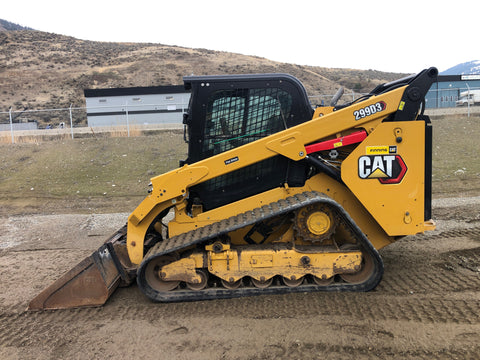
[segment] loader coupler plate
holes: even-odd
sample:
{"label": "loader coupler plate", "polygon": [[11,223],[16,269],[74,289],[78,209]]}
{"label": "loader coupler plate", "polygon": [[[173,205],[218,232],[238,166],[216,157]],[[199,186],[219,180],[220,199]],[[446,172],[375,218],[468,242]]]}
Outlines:
{"label": "loader coupler plate", "polygon": [[28,310],[62,309],[103,305],[121,282],[124,284],[129,282],[128,275],[126,270],[119,259],[115,249],[121,248],[117,241],[121,238],[120,232],[118,232],[113,236],[97,250],[93,254],[86,258],[44,290],[31,301],[28,307]]}

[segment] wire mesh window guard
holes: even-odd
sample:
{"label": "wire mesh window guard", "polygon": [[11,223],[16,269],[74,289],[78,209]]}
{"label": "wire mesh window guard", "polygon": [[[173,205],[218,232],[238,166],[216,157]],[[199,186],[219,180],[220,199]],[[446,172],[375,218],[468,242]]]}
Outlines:
{"label": "wire mesh window guard", "polygon": [[264,89],[250,89],[224,90],[213,93],[208,102],[206,118],[204,141],[202,151],[202,158],[209,157],[267,136],[286,128],[286,120],[290,115],[292,104],[291,96],[285,91],[275,88],[268,88]]}
{"label": "wire mesh window guard", "polygon": [[[277,88],[263,88],[261,89],[246,89],[224,90],[213,93],[208,102],[203,146],[202,151],[202,158],[209,157],[251,142],[280,131],[287,127],[286,122],[292,110],[292,99],[290,93]],[[279,170],[279,157],[274,157],[211,180],[204,183],[202,187],[209,192],[224,191],[229,188],[245,185],[249,183],[262,181]],[[279,179],[279,184],[285,179]]]}

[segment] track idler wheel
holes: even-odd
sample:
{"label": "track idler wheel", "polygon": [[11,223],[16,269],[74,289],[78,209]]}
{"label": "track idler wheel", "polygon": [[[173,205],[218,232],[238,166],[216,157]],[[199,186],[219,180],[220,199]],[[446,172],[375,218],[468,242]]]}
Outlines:
{"label": "track idler wheel", "polygon": [[165,255],[151,260],[147,265],[145,271],[145,277],[146,281],[151,288],[155,290],[160,292],[173,290],[178,287],[181,281],[167,281],[163,280],[160,274],[162,267],[176,260],[174,256],[169,255]]}
{"label": "track idler wheel", "polygon": [[[363,257],[360,270],[354,273],[349,274],[345,273],[340,275],[341,279],[348,283],[352,284],[361,283],[365,281],[373,274],[374,270],[374,264],[373,259],[369,255],[362,251],[362,257]],[[354,244],[345,244],[339,247],[342,250],[359,250],[358,246]]]}

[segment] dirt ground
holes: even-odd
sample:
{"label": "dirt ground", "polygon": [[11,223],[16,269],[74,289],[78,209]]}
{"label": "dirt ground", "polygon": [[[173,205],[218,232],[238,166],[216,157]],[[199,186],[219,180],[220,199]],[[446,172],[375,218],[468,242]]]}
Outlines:
{"label": "dirt ground", "polygon": [[81,359],[90,358],[193,359],[349,359],[353,357],[371,359],[480,359],[480,196],[461,198],[446,198],[434,200],[434,215],[438,226],[436,231],[427,234],[407,237],[380,251],[386,265],[384,278],[376,290],[366,293],[317,293],[264,296],[225,300],[185,303],[153,304],[134,286],[118,289],[104,307],[30,313],[25,310],[30,299],[101,244],[111,233],[125,223],[128,214],[68,214],[0,216],[0,359]]}

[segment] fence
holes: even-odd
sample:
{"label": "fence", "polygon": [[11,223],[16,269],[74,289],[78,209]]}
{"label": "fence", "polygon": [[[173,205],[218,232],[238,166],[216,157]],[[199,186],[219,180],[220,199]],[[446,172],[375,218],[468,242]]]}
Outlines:
{"label": "fence", "polygon": [[[0,112],[0,135],[5,143],[6,136],[14,144],[16,136],[34,135],[66,134],[73,139],[78,134],[89,132],[111,132],[125,129],[126,136],[130,136],[131,127],[147,130],[164,129],[182,129],[182,115],[186,108],[186,103],[181,104],[139,105],[143,108],[136,109],[137,105],[110,106],[84,107],[75,107],[33,110],[15,110],[11,108],[7,111]],[[465,91],[480,91],[480,88],[446,88],[444,89],[431,89],[426,96],[426,108],[431,111],[437,109],[455,108],[455,103],[459,98],[461,93]],[[335,95],[326,94],[308,96],[313,105],[328,106]],[[89,126],[88,117],[91,112],[110,120],[110,126]],[[469,103],[463,108],[451,109],[453,113],[469,114],[480,111],[480,107],[473,108]],[[343,103],[353,101],[366,94],[352,92],[344,94],[339,103]],[[149,107],[149,111],[144,110],[145,106]]]}
{"label": "fence", "polygon": [[[73,130],[74,111],[75,112],[84,108],[74,108],[71,106],[68,108],[33,110],[25,110],[13,111],[11,107],[8,112],[0,112],[0,131],[10,131],[11,135],[12,143],[14,142],[14,135],[15,131],[21,131],[36,130],[39,128],[38,123],[47,119],[47,124],[46,129],[50,129],[53,128],[52,121],[58,120],[58,127],[63,129],[68,126],[65,124],[70,124],[69,128]],[[72,130],[71,135],[73,140],[73,132]]]}
{"label": "fence", "polygon": [[[0,134],[5,138],[7,131],[13,144],[16,136],[37,135],[69,134],[72,139],[78,134],[89,132],[117,132],[125,128],[126,136],[130,136],[132,128],[150,130],[182,127],[183,112],[186,111],[186,104],[172,104],[164,105],[148,104],[136,105],[126,104],[122,106],[75,107],[34,110],[14,110],[10,108],[8,112],[0,112]],[[150,110],[144,110],[147,105]],[[90,121],[89,116],[94,120]],[[102,121],[98,121],[100,117]]]}

